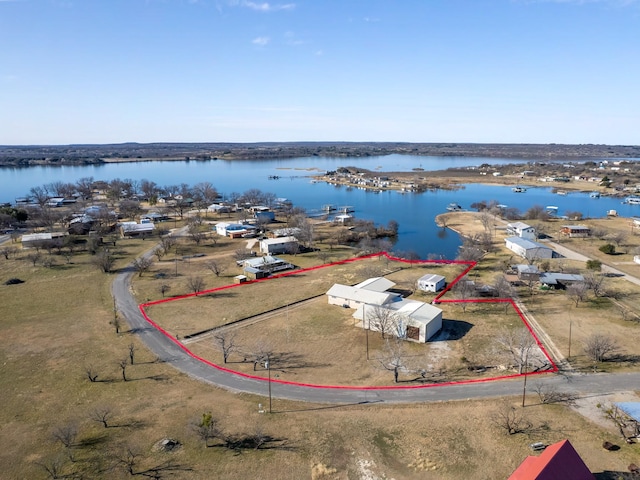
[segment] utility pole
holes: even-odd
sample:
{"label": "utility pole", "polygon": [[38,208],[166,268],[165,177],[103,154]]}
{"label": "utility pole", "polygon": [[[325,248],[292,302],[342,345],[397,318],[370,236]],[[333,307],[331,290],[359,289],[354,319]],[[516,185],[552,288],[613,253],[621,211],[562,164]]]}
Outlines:
{"label": "utility pole", "polygon": [[567,360],[570,360],[571,354],[571,348],[572,330],[572,321],[570,318],[569,333],[569,338],[568,353]]}
{"label": "utility pole", "polygon": [[[370,321],[368,321],[365,329],[366,347],[366,359],[369,360],[369,333]],[[363,329],[366,318],[366,304],[363,304]]]}
{"label": "utility pole", "polygon": [[522,405],[523,409],[525,407],[526,389],[527,379],[528,359],[528,354],[526,358],[525,356],[524,376],[523,392],[522,401]]}
{"label": "utility pole", "polygon": [[267,368],[268,372],[268,386],[269,406],[269,413],[272,413],[272,399],[271,384],[270,361],[268,360],[266,361],[265,362],[265,367]]}

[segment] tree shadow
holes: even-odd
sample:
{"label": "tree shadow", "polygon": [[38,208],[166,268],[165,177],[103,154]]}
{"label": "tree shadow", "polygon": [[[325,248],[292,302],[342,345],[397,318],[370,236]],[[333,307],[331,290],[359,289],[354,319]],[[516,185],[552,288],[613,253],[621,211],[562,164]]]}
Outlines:
{"label": "tree shadow", "polygon": [[627,472],[615,471],[610,471],[606,470],[598,473],[593,473],[594,477],[598,480],[637,480],[640,476],[638,473]]}
{"label": "tree shadow", "polygon": [[108,435],[95,435],[97,436],[92,436],[85,438],[81,439],[77,444],[73,445],[80,448],[94,447],[106,443],[109,439]]}
{"label": "tree shadow", "polygon": [[640,355],[628,354],[613,354],[608,356],[605,361],[609,363],[629,363],[634,365],[640,363]]}

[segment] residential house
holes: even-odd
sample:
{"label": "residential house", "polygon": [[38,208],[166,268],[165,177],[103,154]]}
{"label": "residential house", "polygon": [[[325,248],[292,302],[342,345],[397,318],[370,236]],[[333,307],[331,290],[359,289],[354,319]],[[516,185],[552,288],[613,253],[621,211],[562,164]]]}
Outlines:
{"label": "residential house", "polygon": [[590,471],[580,456],[568,440],[564,440],[546,447],[541,456],[528,456],[516,470],[511,475],[508,480],[595,480],[595,476]]}
{"label": "residential house", "polygon": [[275,212],[266,210],[268,211],[257,211],[254,213],[254,217],[257,221],[261,222],[265,222],[267,223],[275,221]]}
{"label": "residential house", "polygon": [[147,236],[152,234],[155,230],[155,226],[152,222],[148,221],[145,223],[127,222],[123,222],[119,224],[120,228],[120,232],[123,237],[143,236]]}
{"label": "residential house", "polygon": [[418,289],[427,292],[437,292],[443,289],[446,284],[445,277],[440,275],[434,274],[426,274],[418,279],[417,283]]}
{"label": "residential house", "polygon": [[540,283],[548,287],[551,287],[557,289],[564,289],[568,285],[574,283],[579,283],[584,282],[584,276],[577,274],[572,274],[556,272],[545,272],[540,274],[539,279]]}
{"label": "residential house", "polygon": [[508,223],[506,229],[507,235],[515,236],[529,240],[536,240],[536,233],[535,228],[525,223],[521,222]]}
{"label": "residential house", "polygon": [[21,240],[22,247],[26,249],[33,248],[45,248],[53,246],[59,246],[63,244],[64,237],[68,235],[66,232],[50,232],[46,233],[35,233],[22,235]]}
{"label": "residential house", "polygon": [[249,234],[255,232],[255,226],[234,223],[222,222],[217,222],[215,226],[216,233],[221,236],[227,236],[231,238],[240,238],[244,235]]}
{"label": "residential house", "polygon": [[565,225],[561,228],[560,233],[571,238],[584,238],[590,236],[591,232],[590,228],[586,226],[578,225]]}
{"label": "residential house", "polygon": [[530,261],[542,259],[553,258],[553,250],[545,245],[515,236],[506,238],[505,241],[506,247],[518,255]]}
{"label": "residential house", "polygon": [[276,272],[278,272],[295,268],[292,264],[281,259],[270,255],[260,257],[254,257],[238,261],[238,264],[243,267],[243,270],[246,276],[253,279],[265,278]]}
{"label": "residential house", "polygon": [[267,254],[297,253],[299,247],[298,240],[292,236],[288,236],[286,237],[270,238],[259,241],[260,253]]}
{"label": "residential house", "polygon": [[382,277],[374,277],[354,286],[336,284],[331,287],[327,294],[329,304],[355,309],[353,317],[360,321],[357,325],[362,328],[378,331],[382,329],[380,316],[388,318],[392,325],[386,325],[390,334],[415,342],[426,342],[442,329],[442,310],[427,303],[411,300],[403,299],[401,295],[387,290],[396,284]]}
{"label": "residential house", "polygon": [[538,281],[541,274],[539,270],[535,265],[520,264],[515,266],[517,273],[518,278],[523,281]]}

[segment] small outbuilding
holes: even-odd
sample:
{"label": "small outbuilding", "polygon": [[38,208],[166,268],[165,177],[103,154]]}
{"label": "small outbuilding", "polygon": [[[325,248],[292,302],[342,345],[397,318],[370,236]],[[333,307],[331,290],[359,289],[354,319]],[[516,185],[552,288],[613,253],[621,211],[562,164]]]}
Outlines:
{"label": "small outbuilding", "polygon": [[515,266],[517,273],[519,279],[525,281],[538,281],[540,276],[540,270],[534,265],[520,264]]}
{"label": "small outbuilding", "polygon": [[418,289],[427,292],[437,292],[443,289],[446,285],[446,281],[444,276],[435,274],[427,274],[418,279],[417,284]]}

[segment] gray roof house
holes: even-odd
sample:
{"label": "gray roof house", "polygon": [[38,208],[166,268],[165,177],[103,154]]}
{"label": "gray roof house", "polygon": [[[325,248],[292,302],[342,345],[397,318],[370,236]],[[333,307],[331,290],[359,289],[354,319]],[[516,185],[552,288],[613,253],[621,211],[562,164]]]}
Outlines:
{"label": "gray roof house", "polygon": [[531,261],[540,259],[553,258],[553,250],[546,246],[536,242],[515,236],[506,238],[505,241],[506,247],[518,255]]}

